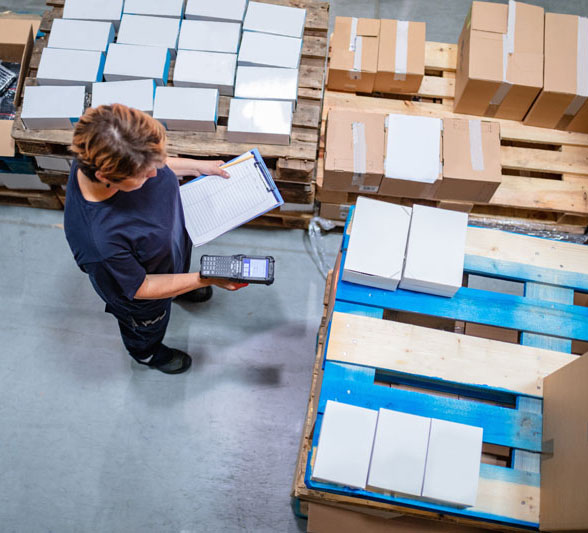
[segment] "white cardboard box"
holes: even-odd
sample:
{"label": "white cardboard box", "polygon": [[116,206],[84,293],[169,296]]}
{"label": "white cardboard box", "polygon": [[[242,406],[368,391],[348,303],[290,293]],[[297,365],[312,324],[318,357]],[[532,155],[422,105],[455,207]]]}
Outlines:
{"label": "white cardboard box", "polygon": [[62,85],[66,86],[83,85],[90,91],[93,83],[102,81],[105,62],[105,57],[103,53],[98,51],[70,50],[55,48],[45,48],[42,52],[36,78],[39,85]]}
{"label": "white cardboard box", "polygon": [[199,20],[185,20],[182,24],[178,45],[178,49],[219,52],[235,54],[238,53],[241,36],[241,29],[240,24],[223,22]]}
{"label": "white cardboard box", "polygon": [[156,91],[154,110],[153,116],[165,125],[166,129],[174,131],[193,131],[214,132],[216,128],[219,94],[217,89],[183,87],[158,87]]}
{"label": "white cardboard box", "polygon": [[396,290],[401,279],[411,218],[411,208],[371,199],[360,196],[357,200],[347,254],[345,261],[342,279],[350,282],[388,290]]}
{"label": "white cardboard box", "polygon": [[270,144],[276,144],[285,145],[289,144],[292,127],[292,107],[290,102],[284,101],[239,99],[233,98],[230,103],[227,131],[226,136],[227,140],[234,142]]}
{"label": "white cardboard box", "polygon": [[37,174],[0,173],[0,186],[4,186],[9,189],[24,190],[51,190],[50,186],[42,182]]}
{"label": "white cardboard box", "polygon": [[377,411],[328,400],[326,405],[321,427],[316,457],[311,478],[316,481],[363,489],[366,485],[378,413]]}
{"label": "white cardboard box", "polygon": [[21,118],[27,129],[73,129],[74,124],[84,112],[85,96],[85,88],[81,86],[25,86]]}
{"label": "white cardboard box", "polygon": [[468,217],[467,213],[428,207],[414,204],[408,242],[404,270],[399,288],[444,296],[453,296],[462,285]]}
{"label": "white cardboard box", "polygon": [[402,495],[421,496],[425,471],[431,419],[419,416],[386,409],[379,409],[377,425],[367,485],[370,490],[382,491],[388,493],[398,493]]}
{"label": "white cardboard box", "polygon": [[241,43],[238,60],[238,65],[251,66],[260,66],[290,68],[295,69],[299,67],[301,53],[302,39],[289,37],[246,31],[244,31]]}
{"label": "white cardboard box", "polygon": [[175,18],[135,15],[123,14],[117,37],[117,43],[124,44],[151,46],[163,48],[167,48],[170,52],[172,58],[175,57],[180,29],[180,19]]}
{"label": "white cardboard box", "polygon": [[151,115],[153,113],[155,90],[156,86],[154,80],[132,80],[98,83],[94,84],[92,96],[92,107],[97,107],[101,105],[108,105],[116,103],[122,104],[142,111]]}
{"label": "white cardboard box", "polygon": [[385,160],[385,178],[398,179],[426,183],[435,183],[442,174],[442,168],[440,164],[442,120],[435,118],[394,114],[389,114],[387,118],[387,142]]}
{"label": "white cardboard box", "polygon": [[208,20],[226,22],[238,22],[240,25],[243,21],[247,4],[247,0],[217,0],[213,1],[193,0],[188,0],[186,7],[185,15],[185,19]]}
{"label": "white cardboard box", "polygon": [[482,448],[483,428],[436,419],[432,419],[422,497],[430,499],[445,502],[458,506],[470,507],[476,504]]}
{"label": "white cardboard box", "polygon": [[161,17],[183,18],[184,9],[184,0],[125,0],[124,9],[123,13],[127,14],[142,15],[147,15]]}
{"label": "white cardboard box", "polygon": [[170,52],[165,48],[147,46],[119,44],[113,43],[109,48],[106,58],[104,73],[104,77],[106,81],[119,81],[137,79],[154,79],[157,85],[164,85],[167,83],[170,66]]}
{"label": "white cardboard box", "polygon": [[305,9],[269,4],[258,2],[250,1],[247,10],[243,26],[245,30],[302,38],[304,31],[306,13]]}
{"label": "white cardboard box", "polygon": [[174,86],[183,87],[217,88],[221,95],[233,96],[237,56],[232,54],[186,50],[179,50],[174,68],[173,81]]}
{"label": "white cardboard box", "polygon": [[54,19],[49,36],[48,47],[57,48],[106,52],[110,43],[114,42],[115,34],[114,26],[110,22],[89,21],[65,19]]}
{"label": "white cardboard box", "polygon": [[111,22],[118,29],[122,15],[123,4],[123,0],[65,0],[63,15],[63,19],[93,20]]}
{"label": "white cardboard box", "polygon": [[285,100],[292,103],[294,109],[296,105],[298,92],[298,77],[299,73],[298,69],[290,69],[266,67],[238,66],[235,84],[235,97],[240,98],[279,100]]}

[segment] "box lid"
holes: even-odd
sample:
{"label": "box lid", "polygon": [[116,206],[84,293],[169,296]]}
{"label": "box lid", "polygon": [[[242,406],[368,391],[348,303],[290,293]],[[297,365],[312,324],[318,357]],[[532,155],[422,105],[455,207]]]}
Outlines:
{"label": "box lid", "polygon": [[[404,43],[406,67],[406,74],[424,75],[425,45],[426,24],[422,22],[407,22],[408,30],[406,36],[406,42]],[[397,72],[396,65],[399,21],[387,19],[382,19],[380,25],[378,63],[378,72]]]}
{"label": "box lid", "polygon": [[588,474],[588,356],[585,355],[566,365],[544,379],[543,426],[543,453],[541,465],[541,489],[540,528],[552,531],[588,531],[587,479]]}
{"label": "box lid", "polygon": [[578,34],[578,25],[579,17],[574,15],[545,13],[544,78],[544,91],[572,94],[576,94],[577,76]]}
{"label": "box lid", "polygon": [[0,156],[5,157],[13,157],[15,154],[15,144],[14,140],[11,135],[11,133],[14,122],[13,120],[0,120]]}
{"label": "box lid", "polygon": [[[330,64],[330,69],[351,70],[358,65],[361,72],[376,72],[378,60],[378,48],[380,24],[380,20],[345,17],[336,17],[335,26],[331,41]],[[356,61],[357,37],[361,37],[361,61]]]}
{"label": "box lid", "polygon": [[473,1],[470,14],[471,20],[471,29],[475,30],[499,33],[507,33],[508,4],[503,4],[477,1]]}

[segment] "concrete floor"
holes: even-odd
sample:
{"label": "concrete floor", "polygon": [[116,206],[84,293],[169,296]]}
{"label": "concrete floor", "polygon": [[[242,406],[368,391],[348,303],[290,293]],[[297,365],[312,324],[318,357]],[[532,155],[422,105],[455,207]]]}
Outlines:
{"label": "concrete floor", "polygon": [[[275,255],[277,262],[277,282],[271,287],[251,287],[234,294],[218,290],[211,301],[203,305],[175,306],[166,342],[194,354],[194,366],[187,375],[169,376],[135,365],[123,350],[115,321],[103,312],[103,305],[73,261],[61,228],[62,213],[32,209],[0,207],[0,298],[5,317],[0,326],[0,469],[0,531],[5,532],[213,532],[304,532],[306,524],[291,513],[289,494],[306,404],[317,329],[320,321],[324,282],[313,263],[302,231],[240,229],[222,237],[194,254],[243,252]],[[426,20],[428,40],[456,42],[470,0],[346,0],[335,0],[331,12],[338,15]],[[552,11],[588,15],[588,3],[582,0],[534,1]],[[0,0],[0,10],[43,12],[43,0]],[[333,261],[341,235],[326,236],[329,261]]]}

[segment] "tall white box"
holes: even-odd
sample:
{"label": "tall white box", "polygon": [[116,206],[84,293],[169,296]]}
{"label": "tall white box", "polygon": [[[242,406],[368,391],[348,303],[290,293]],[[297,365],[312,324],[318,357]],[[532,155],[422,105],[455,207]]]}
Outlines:
{"label": "tall white box", "polygon": [[298,69],[290,69],[266,67],[238,66],[235,83],[235,97],[240,98],[279,100],[284,100],[292,103],[294,109],[296,105],[298,92],[298,79],[299,73]]}
{"label": "tall white box", "polygon": [[468,217],[467,213],[428,207],[414,204],[413,209],[407,248],[405,266],[399,288],[449,297],[454,295],[462,285]]}
{"label": "tall white box", "polygon": [[119,31],[117,37],[117,43],[122,44],[126,44],[159,47],[168,49],[172,58],[175,57],[178,41],[180,29],[180,19],[165,17],[159,17],[136,15],[124,14],[122,18]]}
{"label": "tall white box", "polygon": [[154,79],[157,85],[164,85],[167,83],[170,66],[170,52],[165,48],[147,46],[118,44],[115,43],[110,45],[106,58],[104,73],[104,77],[106,81],[119,81],[135,79]]}
{"label": "tall white box", "polygon": [[106,82],[94,84],[92,96],[92,107],[97,107],[101,105],[108,105],[116,103],[125,105],[129,107],[134,108],[149,114],[153,113],[155,89],[156,86],[154,80],[129,80],[125,81]]}
{"label": "tall white box", "polygon": [[25,86],[21,118],[23,123],[27,129],[73,129],[75,123],[84,114],[85,96],[85,88],[81,86]]}
{"label": "tall white box", "polygon": [[241,29],[240,24],[223,22],[196,20],[185,20],[182,24],[178,45],[178,49],[204,51],[219,52],[235,54],[238,53],[241,36]]}
{"label": "tall white box", "polygon": [[247,10],[243,26],[244,30],[254,31],[279,35],[302,38],[304,31],[306,13],[305,9],[276,5],[258,2],[250,1]]}
{"label": "tall white box", "polygon": [[54,19],[49,36],[48,47],[55,48],[106,52],[110,43],[114,42],[115,33],[113,24],[108,22],[90,21],[67,19]]}
{"label": "tall white box", "polygon": [[242,24],[245,14],[247,4],[247,0],[215,0],[214,2],[202,0],[188,0],[186,5],[185,18],[195,20],[206,20],[226,22],[235,22]]}
{"label": "tall white box", "polygon": [[39,85],[63,85],[67,86],[82,85],[90,90],[93,83],[102,81],[105,62],[104,53],[97,51],[74,50],[54,48],[45,48],[42,52],[36,78]]}
{"label": "tall white box", "polygon": [[420,496],[422,491],[431,423],[431,419],[419,416],[381,408],[379,411],[367,486],[370,490],[381,491],[388,493],[397,493],[401,495]]}
{"label": "tall white box", "polygon": [[183,87],[217,88],[221,95],[233,96],[237,56],[232,54],[184,50],[179,50],[174,68],[173,81],[174,86]]}
{"label": "tall white box", "polygon": [[345,281],[388,290],[396,290],[401,279],[405,256],[411,217],[411,208],[380,201],[359,197],[356,204],[351,233],[342,278]]}
{"label": "tall white box", "polygon": [[321,428],[315,462],[311,478],[317,481],[355,488],[364,489],[366,485],[375,430],[378,415],[377,411],[328,400],[326,405]]}
{"label": "tall white box", "polygon": [[182,87],[158,87],[156,93],[153,117],[163,123],[167,130],[178,131],[191,131],[214,132],[216,128],[218,108],[219,93],[217,89]]}
{"label": "tall white box", "polygon": [[63,19],[93,20],[111,22],[118,29],[122,15],[123,4],[123,0],[65,0],[63,12]]}
{"label": "tall white box", "polygon": [[163,17],[182,18],[184,11],[184,0],[125,0],[124,9],[123,14],[145,15]]}
{"label": "tall white box", "polygon": [[238,64],[246,66],[260,66],[290,68],[294,69],[299,68],[301,52],[302,40],[298,38],[287,37],[247,31],[244,31],[239,52]]}
{"label": "tall white box", "polygon": [[285,145],[289,144],[292,127],[292,107],[290,102],[283,101],[240,99],[234,98],[230,103],[228,122],[226,136],[227,140],[234,142],[270,144],[276,144]]}
{"label": "tall white box", "polygon": [[478,489],[483,433],[483,428],[477,427],[436,419],[432,419],[422,496],[429,499],[448,503],[458,506],[470,507],[475,505]]}

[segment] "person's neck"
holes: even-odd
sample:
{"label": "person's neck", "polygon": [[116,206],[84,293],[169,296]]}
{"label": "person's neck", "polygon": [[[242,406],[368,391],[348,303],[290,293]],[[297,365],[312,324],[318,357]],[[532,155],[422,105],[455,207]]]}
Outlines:
{"label": "person's neck", "polygon": [[118,191],[118,189],[112,187],[108,188],[101,182],[95,182],[91,180],[79,169],[77,171],[77,179],[82,195],[87,201],[96,202],[102,202],[114,196]]}

